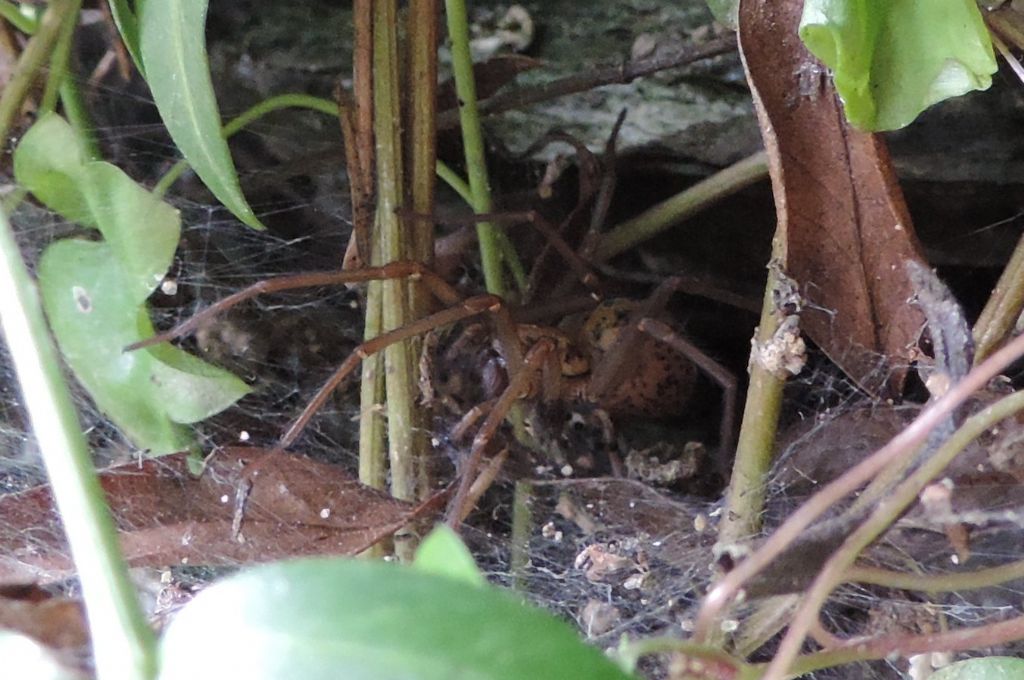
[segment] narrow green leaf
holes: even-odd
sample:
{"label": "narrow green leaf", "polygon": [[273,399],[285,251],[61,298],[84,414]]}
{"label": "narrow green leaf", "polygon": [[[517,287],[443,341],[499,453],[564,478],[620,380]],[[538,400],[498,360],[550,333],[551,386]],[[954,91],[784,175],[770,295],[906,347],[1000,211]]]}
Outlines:
{"label": "narrow green leaf", "polygon": [[208,188],[241,221],[257,230],[263,228],[242,193],[226,140],[222,134],[220,117],[210,77],[204,38],[207,0],[144,0],[138,4],[139,34],[141,56],[149,86],[164,123],[176,145]]}
{"label": "narrow green leaf", "polygon": [[473,586],[480,586],[486,583],[469,550],[456,533],[446,525],[440,524],[423,540],[416,552],[413,566],[423,572],[454,578]]}
{"label": "narrow green leaf", "polygon": [[1024,660],[1010,657],[986,657],[965,660],[944,667],[935,672],[931,677],[932,680],[1015,680],[1024,677]]}
{"label": "narrow green leaf", "polygon": [[139,32],[138,21],[127,0],[108,0],[112,18],[128,51],[140,73],[145,76],[139,48]]}
{"label": "narrow green leaf", "polygon": [[25,133],[15,150],[13,164],[17,181],[31,192],[37,199],[69,221],[92,227],[96,226],[80,183],[80,173],[86,161],[72,129],[63,118],[51,112],[44,115]]}
{"label": "narrow green leaf", "polygon": [[971,0],[806,0],[799,32],[808,49],[833,71],[836,88],[843,100],[848,120],[857,127],[870,130],[889,130],[907,125],[924,109],[939,101],[977,89],[987,89],[997,68],[991,42],[976,2]]}
{"label": "narrow green leaf", "polygon": [[392,565],[359,561],[315,559],[268,565],[245,572],[206,589],[181,610],[162,638],[160,680],[193,680],[198,677],[242,677],[250,679],[445,680],[460,678],[481,680],[625,680],[630,678],[596,649],[586,646],[568,625],[495,589],[471,586],[457,580]]}

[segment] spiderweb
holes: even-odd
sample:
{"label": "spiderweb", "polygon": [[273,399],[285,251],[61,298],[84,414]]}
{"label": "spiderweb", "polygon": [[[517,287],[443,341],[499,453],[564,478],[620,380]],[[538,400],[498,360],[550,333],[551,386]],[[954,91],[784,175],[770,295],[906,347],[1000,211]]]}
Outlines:
{"label": "spiderweb", "polygon": [[[532,601],[574,623],[596,645],[613,648],[623,636],[686,635],[692,627],[695,610],[715,571],[714,528],[720,513],[720,482],[686,492],[644,481],[563,475],[563,463],[533,459],[510,470],[467,523],[465,538],[491,581],[522,591]],[[331,123],[300,116],[300,127],[293,118],[273,117],[253,125],[235,145],[245,189],[258,216],[272,228],[263,234],[239,226],[191,177],[181,181],[170,200],[182,211],[184,233],[168,282],[150,301],[155,326],[167,329],[205,306],[260,279],[282,274],[336,268],[348,236],[348,193],[339,161],[288,172],[304,153],[282,154],[282,149],[298,149],[296,138],[321,140],[321,148],[340,148],[340,138]],[[332,288],[265,296],[230,311],[182,345],[242,376],[255,390],[229,410],[195,427],[204,451],[231,445],[271,446],[331,372],[362,338],[360,291]],[[978,593],[950,594],[931,598],[861,585],[843,586],[822,615],[826,626],[836,634],[857,635],[874,619],[895,626],[931,614],[925,625],[972,626],[1017,612],[1024,592],[1024,584],[1012,583]],[[826,360],[816,356],[808,369],[788,387],[785,411],[792,434],[781,461],[789,461],[798,447],[849,413],[891,411],[891,405],[870,403]],[[148,108],[148,100],[119,88],[95,92],[98,100],[137,104],[143,112],[134,124],[120,117],[100,129],[116,161],[143,182],[151,182],[177,158]],[[0,348],[0,493],[14,493],[45,482],[34,440],[27,428],[6,348]],[[355,471],[358,404],[355,391],[345,387],[320,411],[298,445],[306,456]],[[949,567],[951,548],[932,534],[910,530],[871,554],[877,564],[903,570],[912,564]],[[99,467],[134,461],[139,454],[76,386],[75,402]],[[12,217],[26,260],[35,263],[46,244],[77,231],[55,215],[25,201]],[[973,564],[996,564],[1017,558],[1012,539],[993,531],[971,544]],[[775,526],[793,506],[795,481],[780,473],[769,482],[771,500],[766,525]],[[820,677],[900,677],[902,662],[881,662],[820,673]],[[181,589],[203,584],[218,573],[175,566],[171,581]],[[41,544],[61,533],[57,518],[30,530]],[[652,658],[642,670],[651,678],[665,677],[664,663]],[[430,436],[445,443],[447,422],[440,418]],[[146,579],[154,598],[166,596],[167,588]],[[243,564],[220,555],[213,561],[230,569]],[[9,543],[11,527],[0,527],[0,545]],[[903,424],[910,409],[892,418]],[[731,341],[743,346],[750,334]],[[714,425],[696,429],[713,433]]]}

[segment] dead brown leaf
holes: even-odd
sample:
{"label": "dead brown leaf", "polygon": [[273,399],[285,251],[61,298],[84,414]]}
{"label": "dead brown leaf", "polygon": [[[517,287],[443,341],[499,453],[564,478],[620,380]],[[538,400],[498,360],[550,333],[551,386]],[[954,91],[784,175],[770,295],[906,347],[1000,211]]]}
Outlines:
{"label": "dead brown leaf", "polygon": [[[126,559],[131,566],[163,567],[176,564],[231,565],[310,555],[354,555],[402,527],[431,504],[417,507],[359,483],[338,467],[297,455],[240,447],[217,452],[199,478],[190,475],[184,453],[122,465],[101,472],[100,479],[117,526]],[[48,487],[41,487],[0,498],[0,582],[30,581],[47,582],[67,577],[73,571],[59,518]],[[259,463],[259,473],[253,476],[240,535],[236,539],[232,530],[236,491],[248,467]]]}
{"label": "dead brown leaf", "polygon": [[740,44],[768,155],[779,221],[778,232],[784,240],[785,272],[797,281],[809,303],[802,316],[803,331],[862,388],[874,395],[898,395],[924,320],[919,310],[906,302],[912,293],[903,262],[909,259],[922,261],[921,250],[882,138],[850,128],[825,68],[807,52],[796,33],[803,3],[798,0],[751,0],[740,4]]}

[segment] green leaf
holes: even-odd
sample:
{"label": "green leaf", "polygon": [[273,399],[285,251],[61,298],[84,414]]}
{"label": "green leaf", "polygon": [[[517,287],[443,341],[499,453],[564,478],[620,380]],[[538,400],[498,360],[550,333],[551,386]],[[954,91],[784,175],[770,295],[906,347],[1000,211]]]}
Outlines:
{"label": "green leaf", "polygon": [[871,130],[889,130],[907,125],[924,109],[939,101],[977,89],[987,89],[997,68],[991,42],[975,0],[806,0],[799,33],[810,51],[834,72],[835,85],[844,103],[847,119],[856,127]]}
{"label": "green leaf", "polygon": [[719,23],[728,28],[735,31],[738,25],[738,10],[739,0],[705,0],[714,17]]}
{"label": "green leaf", "polygon": [[159,405],[172,421],[186,424],[201,421],[223,410],[250,392],[250,388],[235,376],[169,344],[162,344],[149,349],[154,360],[151,369],[151,378],[148,385],[152,402]]}
{"label": "green leaf", "polygon": [[942,668],[937,671],[931,676],[931,680],[1013,680],[1024,677],[1024,660],[1010,657],[987,657],[961,661]]}
{"label": "green leaf", "polygon": [[629,677],[596,649],[583,644],[568,625],[497,590],[471,586],[456,580],[377,562],[314,559],[268,565],[245,572],[206,589],[181,610],[162,638],[160,680],[193,680],[198,677],[243,677],[248,679],[445,680],[460,678],[478,680],[625,680]]}
{"label": "green leaf", "polygon": [[44,252],[39,265],[38,274],[46,314],[65,360],[101,410],[135,443],[157,455],[183,450],[190,442],[189,433],[174,423],[147,398],[151,359],[146,352],[122,352],[124,346],[140,339],[139,322],[140,297],[136,286],[131,285],[130,276],[120,264],[110,245],[105,243],[68,239],[51,244]]}
{"label": "green leaf", "polygon": [[220,118],[210,76],[204,38],[207,0],[144,0],[138,4],[138,11],[141,57],[148,83],[163,121],[176,145],[208,188],[239,220],[256,229],[263,228],[242,193],[226,140],[222,135]]}
{"label": "green leaf", "polygon": [[112,18],[133,61],[141,74],[145,77],[145,73],[140,55],[139,42],[139,32],[138,21],[127,0],[108,0]]}
{"label": "green leaf", "polygon": [[140,304],[159,285],[170,266],[180,237],[180,219],[178,211],[137,184],[117,167],[105,162],[88,162],[79,173],[93,220],[112,249],[116,258],[125,267],[132,286],[137,288]]}
{"label": "green leaf", "polygon": [[192,441],[181,424],[196,422],[221,411],[250,390],[239,378],[168,345],[127,354],[121,348],[153,334],[144,302],[167,273],[180,237],[179,212],[140,186],[118,168],[106,162],[85,162],[69,125],[57,115],[42,117],[23,139],[15,153],[15,176],[39,199],[69,219],[98,228],[106,241],[60,240],[46,249],[39,265],[40,286],[47,315],[66,361],[100,408],[116,423],[135,444],[158,455],[184,449]]}
{"label": "green leaf", "polygon": [[86,161],[73,130],[58,114],[47,113],[34,124],[24,135],[15,150],[13,163],[17,181],[31,192],[37,199],[69,221],[92,227],[96,226],[81,185],[80,173]]}
{"label": "green leaf", "polygon": [[220,411],[248,392],[248,387],[234,375],[193,358],[182,359],[183,352],[170,346],[151,351],[122,352],[124,346],[153,334],[142,303],[144,298],[133,275],[122,266],[108,243],[67,239],[48,246],[39,264],[39,282],[48,319],[65,360],[101,410],[137,445],[157,455],[179,451],[191,444],[190,434],[178,424],[194,422]]}
{"label": "green leaf", "polygon": [[422,542],[417,550],[413,566],[423,572],[454,578],[470,585],[483,586],[486,582],[468,549],[456,533],[446,525],[441,524],[434,528]]}

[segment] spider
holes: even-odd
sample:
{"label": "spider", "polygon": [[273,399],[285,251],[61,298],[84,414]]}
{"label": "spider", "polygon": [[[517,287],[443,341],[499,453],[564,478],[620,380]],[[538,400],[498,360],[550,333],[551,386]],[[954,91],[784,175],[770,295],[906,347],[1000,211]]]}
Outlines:
{"label": "spider", "polygon": [[[135,350],[191,334],[215,316],[244,301],[263,294],[303,288],[402,278],[421,281],[443,305],[444,309],[360,344],[332,374],[279,440],[275,450],[283,450],[292,445],[334,390],[368,357],[394,343],[473,317],[486,315],[491,318],[498,348],[507,367],[508,379],[501,394],[492,401],[460,471],[458,485],[447,512],[447,521],[455,528],[473,506],[470,490],[489,444],[516,401],[525,397],[543,402],[572,401],[594,404],[614,417],[622,414],[664,416],[680,412],[690,395],[699,368],[723,387],[723,415],[720,431],[720,444],[725,451],[732,447],[736,382],[732,375],[655,315],[679,286],[679,281],[670,278],[643,302],[610,301],[598,305],[581,326],[575,337],[556,329],[515,324],[501,297],[485,294],[464,298],[437,274],[417,262],[399,261],[386,265],[346,271],[302,273],[263,280],[218,301],[172,329],[126,347]],[[476,408],[463,420],[463,430],[484,415],[485,408]]]}

